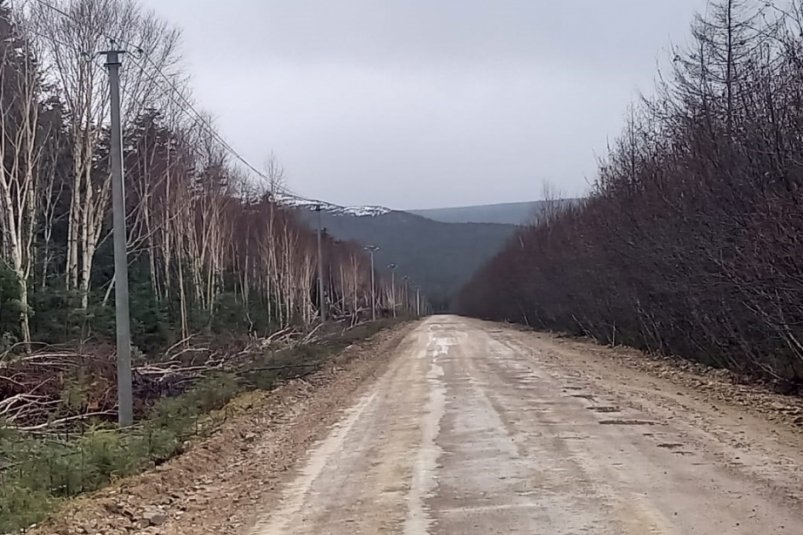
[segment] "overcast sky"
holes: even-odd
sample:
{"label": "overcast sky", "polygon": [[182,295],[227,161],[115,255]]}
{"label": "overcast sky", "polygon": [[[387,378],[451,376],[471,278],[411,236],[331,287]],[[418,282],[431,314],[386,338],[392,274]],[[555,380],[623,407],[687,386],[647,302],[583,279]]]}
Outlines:
{"label": "overcast sky", "polygon": [[706,0],[146,0],[146,4],[184,30],[183,48],[198,103],[215,117],[225,138],[251,161],[261,166],[273,150],[287,171],[288,186],[298,193],[347,205],[376,204],[397,208],[424,208],[540,199],[543,181],[549,181],[566,196],[583,194],[596,173],[596,157],[604,152],[607,141],[619,133],[627,106],[641,92],[651,91],[657,62],[665,60],[670,43],[685,43],[693,13],[705,10]]}

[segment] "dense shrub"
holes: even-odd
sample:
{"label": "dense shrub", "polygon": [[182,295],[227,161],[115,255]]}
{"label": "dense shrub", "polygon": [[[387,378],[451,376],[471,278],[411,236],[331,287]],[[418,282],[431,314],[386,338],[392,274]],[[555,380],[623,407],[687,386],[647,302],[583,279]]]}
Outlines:
{"label": "dense shrub", "polygon": [[584,203],[548,212],[534,225],[523,230],[462,292],[455,306],[460,313],[591,335],[604,342],[627,344],[654,351],[677,354],[714,365],[796,381],[803,379],[803,152],[803,41],[800,2],[794,2],[791,11],[778,11],[765,2],[725,1],[711,7],[709,18],[698,18],[693,25],[694,41],[687,52],[676,50],[673,75],[659,85],[656,97],[632,109],[624,132],[602,163],[593,192]]}

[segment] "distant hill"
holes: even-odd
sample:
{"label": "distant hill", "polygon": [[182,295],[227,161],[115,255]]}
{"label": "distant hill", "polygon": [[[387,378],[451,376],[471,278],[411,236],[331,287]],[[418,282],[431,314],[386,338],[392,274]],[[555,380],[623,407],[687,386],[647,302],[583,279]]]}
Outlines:
{"label": "distant hill", "polygon": [[450,223],[490,223],[520,225],[527,224],[543,209],[546,201],[526,202],[498,204],[435,209],[409,210],[410,213],[441,222]]}
{"label": "distant hill", "polygon": [[[381,247],[376,256],[378,268],[395,262],[398,274],[405,274],[421,285],[433,304],[445,306],[451,297],[479,268],[499,251],[516,230],[516,226],[507,224],[465,223],[460,224],[439,222],[406,212],[392,211],[379,207],[342,209],[337,207],[330,209],[324,205],[322,213],[322,223],[329,233],[337,239],[354,241],[363,244],[373,244]],[[301,218],[313,228],[316,224],[316,215],[309,205],[300,204],[296,209]]]}

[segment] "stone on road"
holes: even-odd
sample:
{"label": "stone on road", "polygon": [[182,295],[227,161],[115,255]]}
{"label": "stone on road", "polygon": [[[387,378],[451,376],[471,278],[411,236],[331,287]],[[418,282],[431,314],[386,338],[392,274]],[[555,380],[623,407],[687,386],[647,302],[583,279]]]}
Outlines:
{"label": "stone on road", "polygon": [[535,337],[514,329],[450,316],[430,317],[410,334],[387,370],[311,451],[291,483],[284,487],[281,500],[252,531],[254,535],[399,533],[412,535],[435,534],[702,534],[802,534],[800,452],[760,432],[760,423],[697,404],[681,392],[664,392],[634,373],[607,369],[589,356],[569,350],[547,337]]}

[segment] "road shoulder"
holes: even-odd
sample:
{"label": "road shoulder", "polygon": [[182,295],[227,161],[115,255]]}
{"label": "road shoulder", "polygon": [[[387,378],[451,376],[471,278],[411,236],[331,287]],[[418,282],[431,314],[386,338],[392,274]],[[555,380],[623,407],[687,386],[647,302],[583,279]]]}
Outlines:
{"label": "road shoulder", "polygon": [[279,498],[279,490],[289,477],[291,470],[311,446],[340,418],[341,410],[348,407],[377,377],[381,376],[407,334],[415,328],[416,323],[407,323],[379,333],[368,340],[348,347],[325,369],[302,380],[294,380],[270,392],[253,392],[240,396],[226,407],[227,421],[215,434],[192,445],[186,453],[143,474],[122,480],[99,492],[71,501],[49,521],[29,531],[33,535],[100,533],[114,535],[134,533],[167,535],[240,534],[255,521],[257,515]]}
{"label": "road shoulder", "polygon": [[606,347],[588,341],[517,329],[504,329],[503,340],[529,352],[533,358],[558,364],[588,389],[603,395],[609,404],[631,408],[681,430],[683,446],[708,456],[729,471],[753,482],[757,489],[779,501],[796,506],[803,505],[803,429],[799,424],[799,416],[803,414],[803,400],[797,397],[780,395],[761,385],[736,384],[730,374],[677,360],[649,356],[630,348]]}

